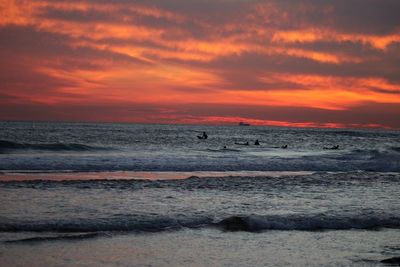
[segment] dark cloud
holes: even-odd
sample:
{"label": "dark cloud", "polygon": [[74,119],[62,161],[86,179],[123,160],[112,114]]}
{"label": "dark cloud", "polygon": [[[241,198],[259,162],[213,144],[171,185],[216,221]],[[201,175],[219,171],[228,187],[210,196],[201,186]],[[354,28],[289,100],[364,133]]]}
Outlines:
{"label": "dark cloud", "polygon": [[[70,94],[58,92],[58,89],[68,87],[68,88],[79,87],[80,85],[76,80],[53,76],[51,73],[46,73],[45,69],[57,71],[94,70],[103,70],[107,67],[105,63],[123,65],[149,65],[149,63],[121,54],[108,51],[97,50],[87,47],[80,47],[74,48],[70,44],[74,40],[65,35],[40,31],[30,27],[8,26],[10,27],[0,28],[0,55],[1,59],[0,70],[0,91],[15,95],[27,95],[36,96],[39,100],[41,96],[46,97],[49,95],[66,96],[70,96]],[[90,83],[90,79],[85,80]]]}
{"label": "dark cloud", "polygon": [[261,69],[253,71],[247,71],[244,69],[235,72],[235,70],[222,72],[218,75],[225,81],[225,83],[222,89],[239,90],[244,90],[248,91],[257,90],[280,90],[285,89],[294,90],[307,89],[305,87],[295,83],[287,81],[283,81],[274,77],[272,73],[265,73],[265,69]]}
{"label": "dark cloud", "polygon": [[[247,14],[250,12],[256,12],[260,10],[260,6],[265,5],[265,12],[261,12],[265,19],[257,22],[265,26],[276,27],[279,29],[288,29],[319,26],[332,28],[342,32],[373,34],[380,35],[393,33],[399,30],[400,20],[398,13],[400,9],[400,2],[397,0],[329,0],[325,1],[315,0],[303,0],[299,1],[285,0],[259,1],[245,1],[241,0],[231,1],[220,0],[220,1],[211,0],[201,1],[179,0],[165,1],[160,0],[156,1],[152,1],[151,5],[167,10],[205,21],[216,26],[228,23],[246,23]],[[141,1],[142,4],[148,5],[148,1]],[[130,3],[123,0],[119,3]],[[94,2],[108,2],[102,0]]]}
{"label": "dark cloud", "polygon": [[317,8],[322,8],[325,6],[331,7],[331,9],[326,16],[325,20],[321,20],[321,17],[317,17],[315,20],[311,20],[311,23],[317,23],[323,21],[327,21],[328,25],[341,31],[356,33],[363,33],[381,35],[393,33],[399,30],[400,18],[397,11],[400,10],[400,2],[396,0],[387,0],[383,1],[375,0],[330,0],[326,1],[310,0],[308,2]]}
{"label": "dark cloud", "polygon": [[50,93],[55,91],[59,88],[66,87],[73,87],[78,85],[74,82],[60,78],[53,77],[44,73],[38,71],[32,68],[33,60],[26,59],[22,56],[10,55],[2,51],[0,55],[2,59],[2,64],[0,64],[0,91],[9,95],[28,95],[40,97],[44,97]]}
{"label": "dark cloud", "polygon": [[279,19],[282,23],[272,24],[282,29],[293,29],[319,26],[334,29],[340,32],[351,33],[381,35],[395,33],[399,30],[400,19],[398,15],[398,10],[400,10],[400,2],[396,0],[387,0],[383,1],[377,0],[303,0],[299,1],[285,0],[277,0],[273,1],[258,1],[259,4],[265,4],[270,5],[271,3],[278,9],[280,14],[284,14],[287,19]]}
{"label": "dark cloud", "polygon": [[[115,10],[107,10],[106,8],[100,9],[96,9],[96,5],[93,3],[92,9],[82,10],[67,10],[54,7],[49,7],[45,9],[40,13],[40,17],[44,19],[48,19],[61,20],[70,22],[89,23],[111,23],[115,24],[117,23],[122,24],[142,26],[150,27],[160,29],[167,29],[177,27],[187,27],[187,24],[182,25],[182,23],[172,16],[154,15],[141,11],[140,7],[134,5],[120,6],[115,6]],[[195,26],[192,22],[191,27]]]}
{"label": "dark cloud", "polygon": [[205,68],[211,66],[216,69],[227,71],[234,73],[239,70],[250,75],[254,75],[265,72],[277,72],[295,74],[301,74],[346,77],[378,77],[395,82],[400,82],[400,78],[398,74],[400,70],[399,57],[392,56],[389,54],[382,58],[373,58],[369,60],[366,57],[365,62],[355,63],[346,62],[348,63],[335,64],[320,62],[307,58],[297,57],[280,54],[266,55],[255,52],[250,52],[237,55],[226,56],[218,58],[210,63],[196,63]]}
{"label": "dark cloud", "polygon": [[85,10],[65,10],[53,7],[50,6],[42,10],[39,17],[45,19],[49,19],[62,20],[74,22],[81,22],[85,23],[92,22],[100,22],[104,23],[109,22],[115,22],[122,21],[122,19],[119,15],[119,13],[102,11],[97,10],[93,9]]}
{"label": "dark cloud", "polygon": [[172,0],[168,1],[160,0],[151,1],[143,0],[132,1],[128,0],[118,0],[112,1],[102,0],[74,1],[57,1],[67,3],[89,3],[94,6],[99,5],[112,4],[120,8],[117,13],[107,12],[92,9],[83,11],[75,10],[62,10],[49,7],[43,14],[43,17],[78,21],[118,21],[127,17],[133,19],[137,17],[142,18],[143,25],[161,26],[164,22],[166,26],[172,21],[165,18],[152,18],[134,13],[130,10],[124,9],[124,6],[136,6],[153,8],[185,16],[191,21],[200,21],[204,24],[217,28],[222,25],[234,23],[238,25],[256,23],[261,26],[282,29],[292,29],[317,26],[335,29],[341,32],[373,34],[379,35],[395,33],[399,30],[400,20],[398,13],[400,9],[400,2],[396,0],[327,0],[323,1],[317,0],[303,0],[299,1],[287,0],[272,0],[268,1],[256,0]]}
{"label": "dark cloud", "polygon": [[60,68],[60,63],[65,69],[77,68],[90,69],[101,68],[104,66],[95,63],[99,59],[111,62],[115,61],[119,64],[127,63],[144,64],[150,64],[139,59],[119,53],[112,52],[107,50],[101,50],[83,46],[73,46],[74,43],[83,40],[72,38],[66,35],[52,32],[41,31],[31,27],[8,26],[4,28],[0,28],[0,47],[1,51],[6,52],[10,56],[17,56],[24,55],[31,58],[37,58],[43,61],[51,60],[56,63]]}

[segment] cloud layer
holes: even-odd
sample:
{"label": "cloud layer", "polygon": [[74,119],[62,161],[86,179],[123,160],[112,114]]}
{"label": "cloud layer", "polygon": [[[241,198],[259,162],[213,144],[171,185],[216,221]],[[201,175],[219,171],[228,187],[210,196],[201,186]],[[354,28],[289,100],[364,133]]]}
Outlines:
{"label": "cloud layer", "polygon": [[235,123],[241,119],[256,124],[341,127],[381,127],[400,128],[400,40],[400,2],[396,0],[330,0],[326,1],[312,0],[291,1],[287,0],[258,1],[246,0],[180,0],[130,1],[126,0],[48,1],[0,0],[0,119],[117,121],[179,123]]}

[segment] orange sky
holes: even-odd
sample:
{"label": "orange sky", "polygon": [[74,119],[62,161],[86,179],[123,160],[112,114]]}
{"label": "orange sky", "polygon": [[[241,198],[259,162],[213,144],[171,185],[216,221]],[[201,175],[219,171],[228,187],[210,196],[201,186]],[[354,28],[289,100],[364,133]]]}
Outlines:
{"label": "orange sky", "polygon": [[162,0],[114,1],[98,0],[78,1],[72,0],[48,1],[0,0],[0,120],[116,121],[162,123],[220,123],[235,124],[241,120],[260,125],[327,127],[377,127],[400,128],[400,33],[399,0],[360,0],[302,0],[298,1],[280,0],[264,1],[242,0]]}

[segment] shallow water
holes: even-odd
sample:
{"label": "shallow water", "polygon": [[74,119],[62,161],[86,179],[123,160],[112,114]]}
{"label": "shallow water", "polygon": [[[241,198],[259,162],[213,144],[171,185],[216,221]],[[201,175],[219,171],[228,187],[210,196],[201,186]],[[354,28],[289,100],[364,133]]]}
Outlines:
{"label": "shallow water", "polygon": [[187,230],[145,234],[119,234],[75,241],[53,241],[29,243],[0,244],[3,266],[142,266],[380,266],[379,261],[394,255],[398,255],[400,234],[398,230],[368,231],[332,231],[316,232],[294,231],[275,231],[260,233],[239,232],[227,233],[211,229]]}

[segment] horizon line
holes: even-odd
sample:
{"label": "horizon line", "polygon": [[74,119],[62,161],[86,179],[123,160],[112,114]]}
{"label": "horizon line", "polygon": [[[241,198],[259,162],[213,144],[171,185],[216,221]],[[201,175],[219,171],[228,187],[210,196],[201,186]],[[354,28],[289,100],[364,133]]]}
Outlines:
{"label": "horizon line", "polygon": [[[247,126],[243,126],[239,125],[240,120],[236,124],[225,122],[217,123],[209,122],[211,123],[197,122],[152,122],[130,121],[110,121],[106,120],[102,121],[88,120],[42,120],[38,119],[32,120],[20,120],[4,119],[0,119],[0,123],[67,123],[76,123],[99,124],[127,124],[150,125],[172,125],[183,126],[187,125],[198,126],[234,126],[246,128],[249,127],[260,127],[283,128],[313,129],[341,129],[364,130],[377,130],[396,131],[400,131],[400,128],[394,128],[386,126],[374,126],[366,125],[353,126],[340,125],[340,127],[338,123],[324,123],[320,125],[295,125],[300,123],[289,123],[286,125],[262,124],[251,124]],[[339,126],[331,126],[335,124]]]}

